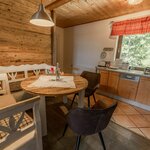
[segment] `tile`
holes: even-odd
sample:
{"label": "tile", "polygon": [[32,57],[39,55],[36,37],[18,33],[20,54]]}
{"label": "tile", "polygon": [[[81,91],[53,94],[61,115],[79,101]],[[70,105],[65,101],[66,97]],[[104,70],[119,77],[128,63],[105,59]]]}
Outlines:
{"label": "tile", "polygon": [[140,128],[140,129],[143,133],[145,136],[146,137],[149,139],[150,139],[150,128]]}
{"label": "tile", "polygon": [[133,107],[141,114],[149,114],[150,116],[150,111],[145,110],[137,107]]}
{"label": "tile", "polygon": [[132,106],[128,104],[123,103],[119,103],[118,107],[126,114],[139,114],[139,112]]}
{"label": "tile", "polygon": [[121,114],[119,115],[126,114],[118,107],[117,107],[114,112],[113,115],[118,115]]}
{"label": "tile", "polygon": [[139,128],[127,128],[130,130],[140,135],[144,136],[144,135]]}
{"label": "tile", "polygon": [[114,115],[113,118],[115,120],[115,124],[116,123],[122,126],[127,128],[130,127],[136,127],[134,123],[125,115]]}
{"label": "tile", "polygon": [[111,117],[111,121],[115,122],[115,120],[113,116]]}
{"label": "tile", "polygon": [[146,120],[150,122],[150,115],[143,115]]}
{"label": "tile", "polygon": [[126,106],[130,105],[121,101],[118,101],[118,106],[123,106],[121,105]]}
{"label": "tile", "polygon": [[102,103],[107,107],[113,104],[114,100],[115,102],[116,100],[103,96],[104,97],[98,98],[96,97],[97,100],[101,101],[101,103]]}
{"label": "tile", "polygon": [[150,127],[150,122],[145,119],[142,115],[130,115],[128,116],[130,120],[132,120],[133,123],[138,127]]}

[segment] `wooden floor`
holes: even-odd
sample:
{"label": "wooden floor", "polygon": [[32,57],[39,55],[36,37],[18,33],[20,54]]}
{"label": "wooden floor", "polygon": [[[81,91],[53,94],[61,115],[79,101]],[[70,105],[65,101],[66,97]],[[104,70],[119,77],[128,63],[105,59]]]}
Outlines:
{"label": "wooden floor", "polygon": [[[48,135],[44,137],[43,136],[43,140],[44,150],[73,150],[75,145],[76,135],[69,129],[68,129],[66,134],[62,139],[58,140],[61,135],[64,128],[64,126],[66,122],[65,117],[59,108],[59,106],[63,104],[61,103],[53,104],[49,101],[47,101],[47,115],[48,131]],[[149,150],[150,146],[150,140],[147,139],[142,136],[139,135],[112,122],[111,121],[107,128],[103,131],[104,138],[107,150]],[[82,137],[81,145],[80,146],[80,150],[103,150],[98,135],[91,135],[93,136]]]}

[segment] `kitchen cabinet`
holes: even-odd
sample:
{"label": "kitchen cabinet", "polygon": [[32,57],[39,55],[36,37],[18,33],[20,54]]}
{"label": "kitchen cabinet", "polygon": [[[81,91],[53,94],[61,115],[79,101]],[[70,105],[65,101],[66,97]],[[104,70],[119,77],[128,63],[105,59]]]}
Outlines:
{"label": "kitchen cabinet", "polygon": [[137,89],[136,101],[142,103],[143,104],[150,105],[150,78],[146,77],[141,77],[139,84],[138,91]]}
{"label": "kitchen cabinet", "polygon": [[117,94],[117,91],[119,79],[120,73],[116,72],[111,72],[110,70],[108,80],[107,91],[112,94]]}
{"label": "kitchen cabinet", "polygon": [[101,70],[100,71],[100,88],[106,90],[107,88],[108,83],[109,71]]}
{"label": "kitchen cabinet", "polygon": [[119,99],[124,98],[124,100],[132,100],[139,103],[147,105],[150,105],[150,77],[147,77],[136,74],[124,72],[120,72],[108,70],[100,70],[101,77],[100,82],[100,90],[109,96],[111,96],[111,94],[114,96],[118,96]]}
{"label": "kitchen cabinet", "polygon": [[132,100],[135,100],[137,90],[138,86],[138,82],[132,80],[121,78],[120,78],[118,86],[118,95],[121,97]]}

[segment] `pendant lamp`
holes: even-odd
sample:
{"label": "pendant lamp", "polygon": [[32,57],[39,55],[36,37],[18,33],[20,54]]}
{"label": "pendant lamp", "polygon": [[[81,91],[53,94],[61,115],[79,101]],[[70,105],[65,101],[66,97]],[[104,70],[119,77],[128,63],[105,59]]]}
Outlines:
{"label": "pendant lamp", "polygon": [[42,5],[42,0],[41,1],[41,3],[40,3],[38,11],[35,13],[33,15],[30,20],[30,23],[38,26],[46,27],[50,27],[54,26],[54,23],[49,15],[45,10],[45,8],[43,4]]}

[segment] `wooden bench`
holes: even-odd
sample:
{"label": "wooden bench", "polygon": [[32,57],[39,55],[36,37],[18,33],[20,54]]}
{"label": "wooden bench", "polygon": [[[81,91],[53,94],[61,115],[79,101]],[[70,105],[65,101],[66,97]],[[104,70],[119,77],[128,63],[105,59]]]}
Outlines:
{"label": "wooden bench", "polygon": [[[42,141],[41,128],[41,124],[39,110],[39,97],[37,96],[33,98],[32,98],[19,102],[5,103],[5,99],[1,99],[0,102],[0,150],[11,150],[9,149],[16,150],[26,150],[28,149],[32,150],[36,149],[37,150],[42,150]],[[33,109],[33,120],[25,111],[29,109]]]}
{"label": "wooden bench", "polygon": [[[52,66],[55,70],[55,68],[56,67],[45,64],[36,64],[35,65],[31,65],[9,66],[0,66],[0,150],[3,149],[15,149],[19,150],[26,149],[31,149],[42,150],[42,145],[41,126],[39,110],[39,97],[23,92],[20,87],[20,82],[31,76],[37,76],[41,74],[51,74],[50,69]],[[24,111],[28,110],[29,109],[33,109],[33,119]],[[30,142],[33,140],[35,142]],[[19,148],[15,148],[18,147],[19,145]]]}
{"label": "wooden bench", "polygon": [[8,94],[12,93],[17,101],[23,100],[29,98],[31,98],[33,95],[23,92],[20,86],[21,81],[22,81],[31,76],[37,76],[41,74],[50,74],[50,68],[54,68],[55,71],[55,66],[53,66],[45,64],[35,64],[33,65],[29,65],[11,66],[0,66],[0,94]]}

